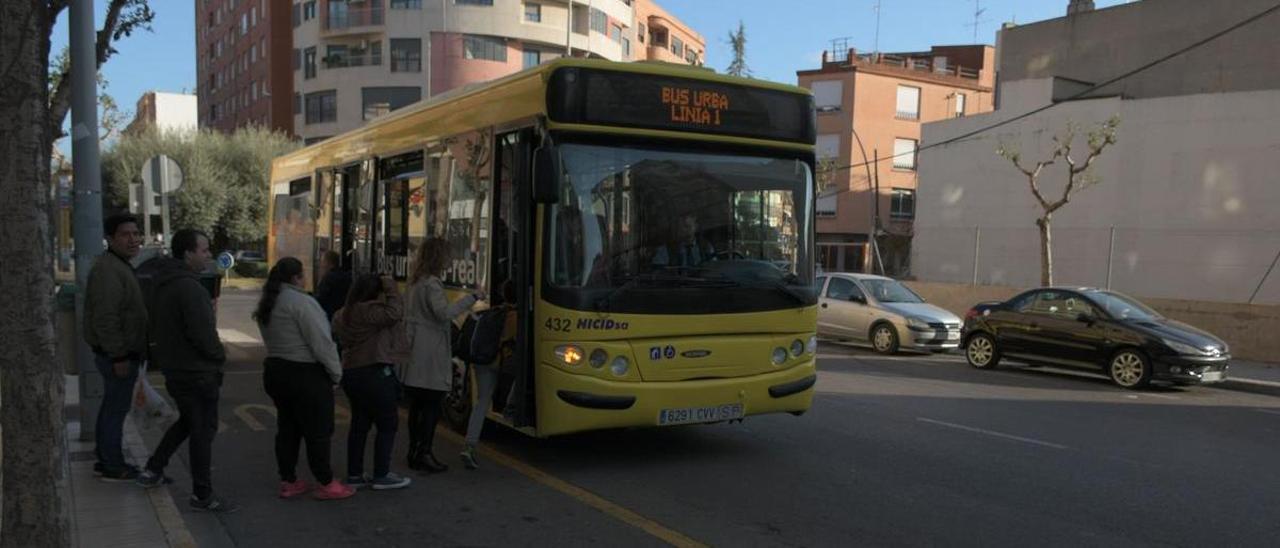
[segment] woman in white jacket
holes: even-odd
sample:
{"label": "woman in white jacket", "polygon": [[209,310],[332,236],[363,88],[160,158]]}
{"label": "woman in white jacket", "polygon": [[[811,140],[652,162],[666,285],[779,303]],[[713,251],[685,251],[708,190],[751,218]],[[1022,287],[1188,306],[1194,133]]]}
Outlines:
{"label": "woman in white jacket", "polygon": [[411,469],[430,472],[442,472],[448,469],[432,453],[434,432],[443,411],[443,401],[451,387],[453,373],[451,339],[451,326],[454,319],[470,310],[483,297],[481,293],[472,293],[450,304],[440,277],[450,258],[449,242],[440,238],[432,238],[424,242],[418,250],[413,267],[406,320],[411,349],[410,358],[399,375],[410,403],[409,416],[410,447],[407,462]]}
{"label": "woman in white jacket", "polygon": [[[342,379],[342,370],[327,316],[317,301],[301,289],[304,280],[303,265],[297,258],[287,257],[278,261],[271,270],[253,317],[259,326],[266,349],[263,380],[265,389],[277,408],[277,428],[275,450],[281,482],[280,497],[291,498],[310,491],[313,497],[322,500],[342,499],[354,495],[354,489],[333,478],[330,460],[330,443],[334,428],[334,389]],[[319,486],[313,490],[295,474],[301,444],[304,440],[306,444],[308,463]]]}

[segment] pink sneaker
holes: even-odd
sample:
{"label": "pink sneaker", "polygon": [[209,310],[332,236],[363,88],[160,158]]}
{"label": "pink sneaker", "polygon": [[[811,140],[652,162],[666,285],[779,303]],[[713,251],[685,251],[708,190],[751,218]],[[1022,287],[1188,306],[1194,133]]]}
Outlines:
{"label": "pink sneaker", "polygon": [[303,480],[297,480],[293,482],[281,482],[279,494],[280,498],[292,498],[305,493],[310,490],[310,486]]}
{"label": "pink sneaker", "polygon": [[313,497],[318,500],[336,500],[348,498],[355,494],[355,489],[336,480],[332,480],[330,483],[316,488],[312,493]]}

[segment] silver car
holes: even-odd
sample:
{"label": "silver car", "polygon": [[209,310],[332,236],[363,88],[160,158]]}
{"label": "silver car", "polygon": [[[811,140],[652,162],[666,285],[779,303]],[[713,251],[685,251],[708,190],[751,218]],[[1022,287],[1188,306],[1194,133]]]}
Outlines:
{"label": "silver car", "polygon": [[927,303],[904,285],[893,279],[874,275],[847,273],[826,273],[816,278],[816,285],[821,289],[818,319],[818,333],[820,337],[868,343],[878,352],[891,355],[901,349],[928,352],[942,352],[957,349],[960,343],[961,319],[947,310]]}

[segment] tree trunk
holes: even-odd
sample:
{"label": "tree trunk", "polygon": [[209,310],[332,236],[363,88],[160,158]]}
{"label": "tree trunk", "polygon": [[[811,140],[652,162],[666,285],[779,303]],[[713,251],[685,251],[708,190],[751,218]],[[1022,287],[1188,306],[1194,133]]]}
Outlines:
{"label": "tree trunk", "polygon": [[1040,235],[1041,275],[1041,285],[1044,287],[1049,287],[1053,285],[1053,270],[1052,247],[1051,220],[1051,215],[1047,213],[1044,217],[1037,219],[1036,223],[1039,228]]}
{"label": "tree trunk", "polygon": [[5,303],[5,314],[0,315],[0,429],[4,443],[0,463],[2,485],[0,547],[67,546],[68,540],[57,483],[61,476],[63,457],[63,379],[54,359],[55,341],[51,318],[52,267],[47,215],[51,141],[48,122],[48,70],[50,22],[46,2],[14,2],[0,2],[0,43],[4,83],[0,91],[0,157],[0,223],[0,302]]}

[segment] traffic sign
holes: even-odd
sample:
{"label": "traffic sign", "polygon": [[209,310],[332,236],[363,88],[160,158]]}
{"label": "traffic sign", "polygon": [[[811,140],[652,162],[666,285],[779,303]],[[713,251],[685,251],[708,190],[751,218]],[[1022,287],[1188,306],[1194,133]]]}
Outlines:
{"label": "traffic sign", "polygon": [[229,252],[224,251],[216,257],[216,261],[218,268],[225,271],[230,269],[234,266],[235,262],[233,255]]}
{"label": "traffic sign", "polygon": [[180,188],[183,183],[183,171],[177,162],[166,155],[157,155],[147,160],[142,167],[141,176],[144,184],[151,188],[152,192],[159,194],[168,194]]}

